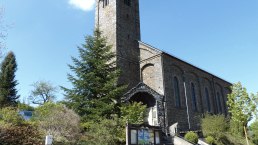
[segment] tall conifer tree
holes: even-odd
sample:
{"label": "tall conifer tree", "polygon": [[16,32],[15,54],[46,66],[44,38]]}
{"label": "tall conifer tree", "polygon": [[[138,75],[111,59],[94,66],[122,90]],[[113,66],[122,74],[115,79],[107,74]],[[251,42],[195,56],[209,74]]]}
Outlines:
{"label": "tall conifer tree", "polygon": [[117,111],[121,96],[121,94],[124,90],[125,86],[118,86],[117,83],[120,73],[119,69],[116,68],[115,59],[114,60],[115,54],[111,50],[111,46],[107,44],[106,39],[101,36],[101,31],[97,30],[94,32],[94,36],[87,36],[85,40],[85,44],[82,45],[82,47],[78,47],[79,51],[79,58],[72,57],[74,65],[69,65],[70,68],[74,75],[68,74],[68,79],[74,87],[70,89],[63,87],[67,101],[67,105],[73,109],[81,116],[84,121],[98,121],[101,117],[108,118]]}
{"label": "tall conifer tree", "polygon": [[19,95],[17,95],[16,85],[18,84],[17,80],[15,78],[15,73],[17,70],[17,65],[15,56],[13,52],[9,52],[3,61],[1,65],[0,80],[0,107],[7,106],[11,106],[16,104],[19,97]]}

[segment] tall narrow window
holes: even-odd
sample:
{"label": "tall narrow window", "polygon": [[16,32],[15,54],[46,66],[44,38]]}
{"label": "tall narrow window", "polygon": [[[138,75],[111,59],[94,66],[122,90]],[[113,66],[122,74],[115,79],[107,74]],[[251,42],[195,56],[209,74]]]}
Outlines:
{"label": "tall narrow window", "polygon": [[208,89],[206,87],[205,90],[206,101],[208,112],[211,112],[210,102],[209,93]]}
{"label": "tall narrow window", "polygon": [[216,100],[217,103],[218,113],[222,113],[221,102],[220,98],[220,94],[221,93],[217,92],[217,102]]}
{"label": "tall narrow window", "polygon": [[103,0],[103,8],[109,4],[109,0]]}
{"label": "tall narrow window", "polygon": [[129,6],[131,6],[131,0],[124,0],[124,3]]}
{"label": "tall narrow window", "polygon": [[174,89],[175,99],[175,103],[176,107],[181,107],[180,95],[179,84],[177,77],[174,77]]}
{"label": "tall narrow window", "polygon": [[194,111],[197,111],[197,103],[196,98],[195,87],[193,83],[191,83],[192,99],[192,107]]}

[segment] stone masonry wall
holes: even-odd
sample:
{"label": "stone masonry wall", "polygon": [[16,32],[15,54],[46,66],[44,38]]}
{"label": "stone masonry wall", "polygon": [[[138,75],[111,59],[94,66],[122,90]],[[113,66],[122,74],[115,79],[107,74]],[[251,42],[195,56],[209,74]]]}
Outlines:
{"label": "stone masonry wall", "polygon": [[112,46],[112,51],[116,53],[116,58],[117,66],[121,69],[122,73],[121,77],[119,79],[119,83],[128,85],[128,89],[133,87],[140,82],[140,78],[139,53],[138,40],[140,40],[140,30],[139,9],[139,5],[138,0],[132,0],[130,6],[126,5],[123,0],[108,0],[109,4],[105,6],[103,5],[103,1],[96,0],[95,21],[95,27],[100,26],[99,27],[103,34],[107,39],[108,44]]}
{"label": "stone masonry wall", "polygon": [[[166,120],[165,120],[167,128],[178,121],[179,129],[184,130],[188,130],[189,128],[186,103],[187,101],[189,112],[190,129],[195,130],[200,130],[200,119],[206,111],[207,112],[214,114],[222,113],[227,115],[226,98],[227,94],[230,93],[229,87],[231,84],[208,73],[187,63],[172,56],[154,48],[151,46],[140,41],[139,49],[140,47],[140,54],[141,80],[147,85],[160,94],[165,96],[165,108]],[[174,77],[178,79],[179,86],[180,106],[176,106],[175,92],[174,84]],[[196,102],[197,110],[194,110],[191,84],[193,84],[196,98]],[[218,103],[218,96],[220,98],[221,113],[220,111]],[[184,81],[186,86],[186,95],[185,97]],[[207,89],[207,94],[205,90],[205,89]],[[217,95],[219,92],[219,96]]]}
{"label": "stone masonry wall", "polygon": [[[184,83],[185,81],[186,88],[187,102],[189,110],[190,126],[192,130],[200,130],[200,119],[203,113],[208,112],[208,108],[207,97],[205,91],[206,87],[208,91],[208,95],[210,103],[210,109],[211,107],[210,113],[216,114],[221,113],[227,115],[226,96],[229,92],[229,88],[231,84],[206,72],[191,65],[174,57],[164,53],[162,57],[163,57],[163,63],[165,94],[167,107],[166,105],[167,113],[167,122],[169,126],[177,122],[179,123],[179,129],[184,130],[188,130],[189,125],[187,119],[186,99],[184,87]],[[180,107],[176,107],[174,84],[173,79],[175,77],[177,77],[179,82],[179,86],[181,106]],[[197,105],[197,109],[195,112],[193,105],[191,84],[194,84],[195,88],[196,99]],[[219,112],[217,101],[217,92],[220,93],[220,98],[221,102],[220,106],[222,107],[222,112]]]}
{"label": "stone masonry wall", "polygon": [[140,59],[141,77],[141,81],[143,82],[157,92],[162,95],[164,95],[164,88],[163,83],[164,81],[162,75],[163,77],[162,66],[162,58],[161,56],[162,52],[151,48],[147,45],[140,42],[139,49],[140,47]]}
{"label": "stone masonry wall", "polygon": [[131,0],[131,5],[126,5],[123,0],[117,0],[117,54],[118,60],[117,64],[121,68],[123,73],[120,82],[125,83],[129,85],[128,89],[132,88],[140,82],[140,68],[139,63],[140,53],[138,45],[138,40],[140,40],[140,27],[139,8],[139,4],[138,0]]}

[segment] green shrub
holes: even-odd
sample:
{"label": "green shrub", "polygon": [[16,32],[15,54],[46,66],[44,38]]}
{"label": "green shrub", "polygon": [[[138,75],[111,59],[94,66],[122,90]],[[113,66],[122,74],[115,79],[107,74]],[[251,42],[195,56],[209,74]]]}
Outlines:
{"label": "green shrub", "polygon": [[77,141],[80,135],[80,119],[79,117],[73,110],[69,109],[65,106],[63,104],[55,103],[48,102],[43,105],[36,108],[34,112],[33,117],[30,121],[38,124],[38,129],[45,134],[49,134],[53,135],[55,145],[56,144],[62,144],[64,145],[72,143]]}
{"label": "green shrub", "polygon": [[225,119],[224,115],[211,115],[207,114],[204,116],[206,117],[201,120],[201,125],[202,131],[204,136],[212,136],[216,139],[219,139],[228,128],[228,124],[226,118]]}
{"label": "green shrub", "polygon": [[6,124],[19,125],[23,123],[24,121],[21,116],[21,115],[18,114],[18,110],[15,108],[11,107],[8,107],[0,109],[0,123],[2,124]]}
{"label": "green shrub", "polygon": [[[117,134],[120,133],[120,130],[124,130],[118,126],[118,122],[116,116],[115,119],[102,119],[102,120],[98,122],[93,122],[89,124],[92,125],[87,131],[82,139],[79,140],[82,142],[86,142],[83,144],[88,145],[113,145],[118,144],[119,140],[118,136],[121,136]],[[122,133],[125,134],[125,132]]]}
{"label": "green shrub", "polygon": [[205,138],[205,140],[208,144],[212,144],[211,145],[215,143],[215,139],[211,136],[209,136]]}
{"label": "green shrub", "polygon": [[184,137],[186,140],[192,143],[193,143],[197,144],[198,142],[198,135],[195,133],[191,131],[187,133]]}
{"label": "green shrub", "polygon": [[43,138],[37,127],[37,125],[25,122],[19,114],[17,108],[9,107],[4,108],[0,109],[0,144],[3,145],[39,145],[43,144]]}
{"label": "green shrub", "polygon": [[99,122],[82,122],[81,125],[84,129],[85,133],[82,138],[81,136],[80,143],[80,144],[84,145],[124,145],[126,142],[126,123],[128,122],[134,124],[139,124],[143,123],[144,117],[144,113],[146,109],[146,106],[140,103],[135,102],[130,104],[125,104],[120,107],[121,111],[121,115],[119,118],[117,115],[113,115],[112,118],[107,119],[105,118],[99,118]]}
{"label": "green shrub", "polygon": [[37,127],[31,124],[25,123],[27,124],[21,124],[17,126],[15,125],[4,125],[6,126],[0,125],[0,144],[3,145],[43,145],[44,138],[43,138],[41,133],[38,131]]}
{"label": "green shrub", "polygon": [[24,103],[18,102],[18,108],[19,110],[30,111],[34,111],[35,109],[35,108],[31,106]]}

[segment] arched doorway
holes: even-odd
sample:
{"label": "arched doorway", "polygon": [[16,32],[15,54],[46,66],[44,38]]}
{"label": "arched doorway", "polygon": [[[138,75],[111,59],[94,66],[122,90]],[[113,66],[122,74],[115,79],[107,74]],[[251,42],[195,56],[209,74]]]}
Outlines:
{"label": "arched doorway", "polygon": [[154,126],[158,126],[162,127],[163,132],[164,131],[166,127],[165,122],[164,101],[163,103],[164,96],[158,93],[142,82],[140,82],[140,83],[130,90],[125,94],[124,93],[123,99],[122,97],[123,102],[131,102],[135,101],[136,102],[141,102],[146,105],[147,105],[148,110],[146,114],[146,119],[145,119],[148,124]]}
{"label": "arched doorway", "polygon": [[147,106],[146,114],[145,115],[144,122],[145,122],[152,126],[159,126],[158,121],[158,117],[157,102],[154,97],[150,94],[146,92],[139,92],[135,94],[130,98],[130,100],[128,101],[133,102],[141,102],[142,104]]}

